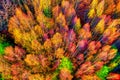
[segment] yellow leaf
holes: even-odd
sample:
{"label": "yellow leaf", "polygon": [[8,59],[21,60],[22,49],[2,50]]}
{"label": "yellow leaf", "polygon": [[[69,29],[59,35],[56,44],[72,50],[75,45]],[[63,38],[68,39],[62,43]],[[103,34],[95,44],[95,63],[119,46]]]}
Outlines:
{"label": "yellow leaf", "polygon": [[39,60],[37,56],[33,54],[28,54],[24,60],[27,64],[27,65],[32,66],[38,66],[39,64]]}
{"label": "yellow leaf", "polygon": [[53,38],[51,39],[53,44],[56,46],[60,45],[62,42],[62,35],[61,34],[57,32],[58,33],[54,34]]}
{"label": "yellow leaf", "polygon": [[101,19],[97,25],[96,24],[95,30],[96,32],[103,33],[104,29],[105,22],[104,19]]}
{"label": "yellow leaf", "polygon": [[56,17],[56,22],[63,26],[67,25],[66,24],[65,16],[64,16],[61,12],[57,18]]}
{"label": "yellow leaf", "polygon": [[78,33],[81,27],[80,19],[76,17],[75,19],[75,23],[74,28],[75,26],[75,31]]}
{"label": "yellow leaf", "polygon": [[13,35],[15,39],[16,44],[17,43],[20,43],[22,38],[22,35],[20,30],[16,28],[13,30]]}
{"label": "yellow leaf", "polygon": [[101,16],[104,10],[104,6],[105,2],[106,1],[102,0],[98,5],[96,9],[97,11],[97,16]]}
{"label": "yellow leaf", "polygon": [[34,52],[32,53],[37,53],[38,54],[42,48],[42,45],[37,41],[39,40],[32,40],[31,45],[31,47]]}
{"label": "yellow leaf", "polygon": [[96,7],[98,4],[98,0],[93,0],[90,6],[92,7],[90,8],[96,8]]}
{"label": "yellow leaf", "polygon": [[33,0],[32,2],[35,12],[36,15],[40,14],[38,13],[41,12],[40,4],[40,0]]}
{"label": "yellow leaf", "polygon": [[40,9],[44,9],[50,7],[51,3],[51,0],[40,0]]}
{"label": "yellow leaf", "polygon": [[52,49],[52,43],[50,39],[47,39],[44,43],[44,49],[48,51],[51,49]]}
{"label": "yellow leaf", "polygon": [[91,18],[93,18],[95,15],[95,9],[90,9],[89,14],[88,12],[88,17]]}
{"label": "yellow leaf", "polygon": [[34,28],[35,33],[38,35],[43,35],[44,32],[41,27],[42,26],[36,25]]}

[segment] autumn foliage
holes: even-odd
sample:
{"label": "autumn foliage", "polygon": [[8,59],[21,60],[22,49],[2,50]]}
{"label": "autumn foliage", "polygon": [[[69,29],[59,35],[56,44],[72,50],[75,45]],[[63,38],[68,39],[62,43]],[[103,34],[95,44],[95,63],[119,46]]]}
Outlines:
{"label": "autumn foliage", "polygon": [[[115,80],[111,75],[115,76],[115,79],[118,79],[120,75],[119,74],[111,73],[112,70],[119,65],[120,62],[119,47],[114,46],[114,42],[119,41],[120,33],[120,1],[116,0],[116,2],[113,0],[56,0],[24,0],[26,1],[20,0],[22,4],[15,7],[15,13],[8,21],[8,30],[7,28],[8,35],[13,41],[14,45],[5,45],[5,44],[0,37],[0,73],[2,77],[6,80],[79,80],[77,79],[86,80],[104,80],[106,79],[111,80]],[[118,17],[114,17],[115,14]]]}

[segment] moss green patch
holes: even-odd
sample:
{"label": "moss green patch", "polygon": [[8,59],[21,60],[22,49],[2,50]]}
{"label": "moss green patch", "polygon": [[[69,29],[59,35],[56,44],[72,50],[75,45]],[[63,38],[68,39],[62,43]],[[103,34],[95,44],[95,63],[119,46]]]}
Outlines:
{"label": "moss green patch", "polygon": [[0,36],[0,55],[3,55],[4,53],[5,47],[9,46],[10,44],[10,43],[6,41],[3,37]]}
{"label": "moss green patch", "polygon": [[0,74],[0,80],[5,80],[2,76],[2,74]]}
{"label": "moss green patch", "polygon": [[74,71],[73,70],[73,65],[69,58],[65,57],[63,58],[62,58],[61,62],[58,68],[60,70],[64,68],[66,68],[71,71],[70,72]]}
{"label": "moss green patch", "polygon": [[104,78],[106,78],[111,70],[109,67],[105,66],[104,66],[96,73],[99,78],[101,78],[101,80],[107,80]]}
{"label": "moss green patch", "polygon": [[45,8],[43,11],[44,15],[49,18],[53,17],[52,16],[52,12],[50,8]]}
{"label": "moss green patch", "polygon": [[65,68],[69,70],[70,70],[71,74],[73,71],[73,65],[70,59],[66,57],[63,57],[60,64],[54,73],[53,72],[54,75],[52,79],[53,80],[58,80],[58,76],[61,69]]}
{"label": "moss green patch", "polygon": [[5,47],[9,46],[10,44],[7,42],[0,42],[0,55],[3,55],[4,53]]}

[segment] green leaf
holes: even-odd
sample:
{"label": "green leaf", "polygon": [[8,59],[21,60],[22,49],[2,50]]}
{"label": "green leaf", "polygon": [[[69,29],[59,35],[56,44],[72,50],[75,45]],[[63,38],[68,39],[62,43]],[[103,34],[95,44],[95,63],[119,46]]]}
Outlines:
{"label": "green leaf", "polygon": [[65,57],[63,58],[62,58],[61,62],[58,68],[60,70],[64,68],[66,68],[71,71],[70,72],[74,71],[73,70],[73,65],[69,58]]}
{"label": "green leaf", "polygon": [[105,79],[111,70],[109,67],[105,66],[104,66],[96,73],[99,78],[101,78],[101,80],[107,80]]}
{"label": "green leaf", "polygon": [[53,17],[52,16],[52,12],[50,8],[45,8],[43,11],[44,15],[49,18]]}
{"label": "green leaf", "polygon": [[5,47],[9,46],[10,44],[7,42],[0,42],[0,55],[3,55],[4,53]]}

